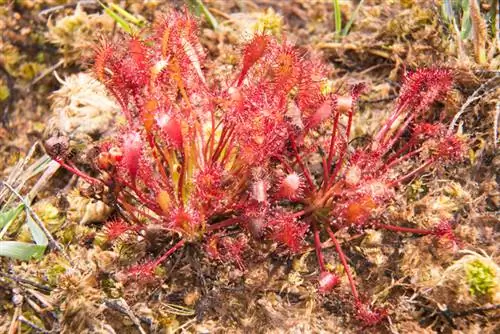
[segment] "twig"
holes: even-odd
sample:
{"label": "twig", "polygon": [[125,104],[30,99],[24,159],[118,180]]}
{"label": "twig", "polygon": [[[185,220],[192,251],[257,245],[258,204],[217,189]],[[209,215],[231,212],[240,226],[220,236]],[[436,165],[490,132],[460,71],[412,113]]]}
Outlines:
{"label": "twig", "polygon": [[38,216],[32,209],[28,202],[9,184],[5,182],[2,183],[23,203],[25,208],[33,219],[34,221],[46,235],[49,241],[49,244],[63,254],[66,259],[72,264],[71,258],[69,256],[64,250],[59,243],[55,240],[51,234],[44,225],[40,218]]}
{"label": "twig", "polygon": [[40,333],[49,334],[53,332],[40,327],[27,319],[22,315],[19,315],[18,318],[19,321],[29,326],[34,329],[37,333]]}
{"label": "twig", "polygon": [[30,88],[32,87],[38,82],[46,76],[54,71],[64,64],[64,60],[61,59],[55,64],[41,72],[38,76],[33,79],[29,86]]}
{"label": "twig", "polygon": [[49,287],[30,280],[23,278],[14,276],[0,271],[0,276],[4,277],[13,281],[17,283],[30,285],[41,290],[43,290],[49,293],[52,289]]}
{"label": "twig", "polygon": [[97,5],[97,1],[95,0],[81,0],[77,2],[70,4],[60,5],[48,8],[43,10],[38,13],[38,15],[42,20],[47,15],[51,14],[51,13],[66,9],[67,8],[72,8],[78,6],[76,5],[85,6]]}
{"label": "twig", "polygon": [[14,100],[14,81],[8,72],[4,69],[3,65],[0,64],[0,76],[4,78],[7,88],[9,92],[9,96],[7,98],[4,102],[0,103],[0,107],[4,104],[5,106],[3,110],[0,110],[0,121],[4,127],[6,127],[8,123],[9,115],[9,109],[11,106]]}
{"label": "twig", "polygon": [[19,314],[21,309],[20,306],[16,306],[13,317],[12,318],[11,325],[10,323],[8,334],[14,334],[18,331],[19,325],[18,320]]}
{"label": "twig", "polygon": [[395,95],[390,95],[390,96],[383,98],[376,99],[372,99],[362,100],[361,98],[359,102],[362,104],[369,104],[382,102],[386,102],[391,101],[397,98],[397,96]]}
{"label": "twig", "polygon": [[494,127],[493,131],[494,141],[494,145],[495,149],[497,147],[498,137],[498,130],[500,114],[500,102],[497,102],[496,107],[496,109],[494,119]]}
{"label": "twig", "polygon": [[455,323],[455,318],[464,317],[475,314],[481,314],[485,312],[489,312],[493,311],[500,310],[500,304],[497,304],[490,306],[474,307],[463,311],[459,311],[455,312],[447,308],[447,306],[439,307],[438,303],[438,309],[418,303],[417,304],[428,311],[432,311],[431,314],[422,319],[422,321],[438,316],[442,316],[449,324],[451,326],[456,329],[457,327]]}
{"label": "twig", "polygon": [[496,305],[479,307],[470,308],[470,309],[458,312],[454,312],[450,311],[451,315],[456,317],[460,317],[478,313],[488,312],[498,310],[500,310],[500,304],[494,304]]}
{"label": "twig", "polygon": [[192,323],[196,321],[196,318],[193,318],[187,321],[183,324],[180,326],[176,328],[174,332],[175,332],[187,329],[188,327],[192,325]]}
{"label": "twig", "polygon": [[123,298],[118,298],[120,299],[106,299],[104,302],[107,307],[122,313],[126,315],[130,318],[141,334],[146,334],[140,323],[140,319],[134,314],[127,303]]}
{"label": "twig", "polygon": [[474,102],[480,99],[498,87],[494,86],[490,89],[486,89],[489,84],[493,82],[500,77],[500,73],[497,72],[493,77],[489,79],[478,87],[468,98],[454,117],[448,128],[447,135],[451,135],[458,120],[470,105]]}

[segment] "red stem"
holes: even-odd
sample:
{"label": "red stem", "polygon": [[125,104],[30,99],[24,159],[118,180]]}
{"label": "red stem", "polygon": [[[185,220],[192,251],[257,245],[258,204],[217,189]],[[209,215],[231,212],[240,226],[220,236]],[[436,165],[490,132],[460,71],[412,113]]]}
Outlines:
{"label": "red stem", "polygon": [[234,127],[231,127],[227,132],[225,127],[223,130],[223,132],[219,141],[216,149],[212,157],[212,162],[216,161],[219,157],[222,151],[233,133]]}
{"label": "red stem", "polygon": [[339,243],[330,227],[326,227],[328,233],[335,246],[337,252],[341,261],[348,278],[351,290],[353,294],[354,298],[356,302],[360,302],[359,297],[353,278],[351,274],[350,269],[347,263],[345,255],[341,248]]}
{"label": "red stem", "polygon": [[416,142],[415,140],[410,140],[398,150],[390,155],[391,156],[388,156],[385,163],[388,164],[392,162],[394,160],[398,158],[402,154],[406,151],[413,146],[415,146]]}
{"label": "red stem", "polygon": [[164,254],[160,257],[154,261],[153,265],[156,266],[160,265],[165,260],[178,249],[182,247],[186,241],[183,239],[178,242]]}
{"label": "red stem", "polygon": [[408,126],[414,118],[416,114],[411,114],[403,124],[404,125],[401,125],[396,134],[392,137],[390,142],[389,143],[383,142],[385,143],[381,144],[384,148],[383,154],[384,152],[384,154],[392,148],[393,146],[402,135]]}
{"label": "red stem", "polygon": [[221,222],[209,225],[207,228],[207,231],[212,231],[235,225],[239,223],[239,219],[237,218],[230,218]]}
{"label": "red stem", "polygon": [[308,183],[311,191],[314,191],[315,187],[311,176],[309,171],[305,166],[302,161],[298,152],[296,144],[294,138],[290,135],[290,139],[292,147],[293,148],[296,160],[302,171],[305,176]]}
{"label": "red stem", "polygon": [[92,177],[86,174],[75,167],[69,164],[65,163],[62,159],[58,158],[53,159],[62,167],[69,171],[70,172],[82,178],[91,184],[97,184],[102,183],[102,181],[98,179]]}
{"label": "red stem", "polygon": [[433,163],[433,159],[429,159],[419,167],[414,170],[411,172],[389,183],[389,186],[393,187],[403,182],[416,175],[420,173],[432,163]]}
{"label": "red stem", "polygon": [[380,173],[382,173],[386,171],[390,168],[400,163],[401,162],[406,160],[421,152],[423,148],[419,148],[419,149],[409,152],[402,156],[396,159],[390,159],[387,163],[383,165],[381,171],[380,169]]}
{"label": "red stem", "polygon": [[215,120],[215,112],[212,108],[211,111],[211,131],[210,136],[208,140],[208,145],[204,148],[206,149],[204,153],[205,155],[205,160],[208,160],[207,152],[207,148],[211,149],[210,150],[210,153],[212,153],[214,148],[215,133],[216,129]]}
{"label": "red stem", "polygon": [[141,191],[139,191],[135,185],[131,184],[117,175],[116,174],[116,178],[118,182],[123,184],[127,187],[131,189],[139,199],[145,205],[151,210],[160,216],[164,214],[161,210],[158,210],[158,206],[156,202],[154,202],[143,196]]}
{"label": "red stem", "polygon": [[313,223],[314,243],[315,247],[316,255],[320,269],[321,273],[322,272],[326,271],[324,262],[324,258],[322,252],[322,246],[321,242],[318,228],[316,223]]}
{"label": "red stem", "polygon": [[289,164],[282,158],[276,155],[273,155],[273,158],[277,159],[284,167],[289,175],[290,174],[294,171],[293,170]]}
{"label": "red stem", "polygon": [[[328,157],[327,162],[327,166],[331,166],[332,161],[333,157],[335,142],[336,137],[337,133],[339,117],[340,117],[340,112],[337,112],[336,116],[335,117],[333,126],[332,131],[331,139]],[[325,184],[329,183],[326,180]],[[329,175],[329,171],[328,169],[328,173]]]}
{"label": "red stem", "polygon": [[181,166],[181,170],[179,175],[178,184],[178,200],[181,207],[185,206],[184,205],[183,198],[183,184],[185,171],[186,157],[184,151],[184,147],[183,150],[181,153],[182,161]]}
{"label": "red stem", "polygon": [[392,125],[406,105],[406,103],[397,108],[386,122],[378,133],[375,137],[374,142],[381,142],[385,137],[387,133],[390,129]]}
{"label": "red stem", "polygon": [[345,155],[347,151],[348,147],[350,133],[352,124],[353,112],[353,108],[351,108],[348,115],[348,121],[346,129],[345,138],[346,141],[339,156],[339,159],[332,174],[330,176],[328,181],[328,185],[325,189],[331,186],[334,182],[341,169]]}
{"label": "red stem", "polygon": [[161,221],[155,217],[152,216],[144,211],[141,210],[125,201],[123,195],[118,197],[118,199],[119,203],[125,207],[127,212],[134,216],[132,217],[137,221],[135,222],[140,224],[140,220],[134,215],[134,211],[143,216],[146,217],[151,220],[158,224],[162,222]]}
{"label": "red stem", "polygon": [[397,232],[414,233],[412,234],[428,235],[433,233],[433,231],[432,230],[422,229],[411,228],[392,225],[390,225],[379,223],[377,223],[373,226],[375,227],[392,231]]}
{"label": "red stem", "polygon": [[293,213],[292,217],[297,218],[304,215],[306,213],[308,213],[304,210],[303,210]]}
{"label": "red stem", "polygon": [[[209,145],[207,144],[208,145],[204,148],[204,152],[206,160],[208,161],[208,159],[212,154],[213,156],[214,150],[215,138],[215,134],[217,130],[222,123],[222,120],[220,120],[218,124],[214,127],[215,126],[212,126],[212,130],[209,137],[208,141]],[[212,112],[212,114],[212,119],[214,116]]]}
{"label": "red stem", "polygon": [[326,191],[329,178],[329,174],[327,164],[327,162],[324,156],[322,156],[323,175],[323,192],[325,192]]}
{"label": "red stem", "polygon": [[[161,160],[160,160],[158,156],[158,151],[162,158],[164,158],[163,152],[161,151],[153,137],[149,132],[147,136],[148,137],[148,141],[149,141],[153,156],[160,174],[166,186],[168,186],[168,180],[169,180],[164,167]],[[167,163],[167,161],[164,162]]]}
{"label": "red stem", "polygon": [[234,142],[231,142],[226,149],[225,154],[221,162],[221,165],[224,166],[226,165],[227,161],[231,154],[232,149],[233,151],[234,146]]}

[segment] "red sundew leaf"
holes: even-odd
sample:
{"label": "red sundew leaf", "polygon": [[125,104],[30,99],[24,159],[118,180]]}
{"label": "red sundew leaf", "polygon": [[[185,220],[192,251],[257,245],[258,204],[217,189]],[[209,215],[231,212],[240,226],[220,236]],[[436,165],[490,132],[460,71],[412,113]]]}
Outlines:
{"label": "red sundew leaf", "polygon": [[284,42],[273,51],[270,67],[274,89],[278,92],[286,94],[294,87],[298,85],[300,79],[303,75],[303,66],[301,58],[298,53],[296,47],[286,42]]}
{"label": "red sundew leaf", "polygon": [[183,137],[182,133],[181,124],[174,118],[166,114],[159,116],[156,121],[157,125],[161,132],[168,142],[170,144],[177,149],[181,149],[183,144]]}
{"label": "red sundew leaf", "polygon": [[373,308],[363,303],[358,301],[355,306],[356,306],[356,315],[359,320],[367,327],[371,327],[376,325],[383,321],[388,315],[386,309],[377,308]]}
{"label": "red sundew leaf", "polygon": [[228,262],[235,263],[243,270],[244,268],[242,256],[244,251],[247,247],[248,241],[244,236],[242,236],[235,238],[219,235],[217,234],[210,237],[207,241],[205,245],[205,249],[210,258],[218,260],[222,262]]}
{"label": "red sundew leaf", "polygon": [[441,221],[438,225],[434,227],[433,231],[433,235],[437,236],[437,237],[446,239],[454,242],[456,241],[456,237],[453,231],[452,226],[450,221]]}
{"label": "red sundew leaf", "polygon": [[451,71],[449,69],[431,68],[421,69],[411,72],[410,72],[405,75],[398,102],[398,108],[407,107],[414,110],[417,113],[427,109],[428,107],[438,99],[443,97],[451,89],[453,82]]}
{"label": "red sundew leaf", "polygon": [[106,234],[108,238],[109,241],[112,241],[116,239],[128,231],[134,230],[134,227],[131,226],[126,223],[121,219],[117,219],[111,221],[105,225]]}
{"label": "red sundew leaf", "polygon": [[466,151],[466,147],[463,140],[455,135],[451,135],[444,138],[440,140],[436,148],[435,155],[436,158],[441,161],[457,161],[462,160]]}
{"label": "red sundew leaf", "polygon": [[336,101],[334,98],[330,98],[325,100],[321,106],[316,110],[308,120],[307,128],[311,129],[316,127],[320,124],[325,120],[329,118],[335,110],[336,108]]}
{"label": "red sundew leaf", "polygon": [[416,140],[422,140],[432,138],[436,138],[442,136],[445,132],[446,129],[443,124],[438,123],[434,124],[430,123],[418,123],[413,127],[413,131],[412,135],[415,139]]}
{"label": "red sundew leaf", "polygon": [[110,64],[116,51],[115,51],[114,47],[108,42],[104,41],[94,49],[94,58],[93,71],[99,81],[106,83],[109,79],[110,74],[106,67]]}
{"label": "red sundew leaf", "polygon": [[[228,190],[223,188],[223,178],[225,174],[222,168],[216,165],[210,165],[199,171],[195,177],[194,188],[195,186],[195,193],[194,197],[196,198],[198,203],[202,203],[201,206],[206,207],[212,207],[212,210],[216,210],[223,207],[223,202],[221,202]],[[230,184],[226,185],[230,187]]]}
{"label": "red sundew leaf", "polygon": [[309,228],[309,225],[297,221],[297,220],[293,215],[286,213],[281,213],[270,219],[268,226],[272,229],[271,236],[272,239],[281,243],[288,247],[292,252],[297,252],[301,249],[303,240],[305,235]]}
{"label": "red sundew leaf", "polygon": [[270,43],[270,37],[266,35],[260,34],[254,36],[250,42],[243,48],[243,52],[242,69],[237,83],[237,87],[241,85],[246,75],[252,66],[261,58],[262,58],[267,51]]}
{"label": "red sundew leaf", "polygon": [[143,42],[136,36],[134,36],[129,39],[128,44],[129,52],[137,68],[144,71],[149,68],[147,61],[147,50]]}
{"label": "red sundew leaf", "polygon": [[172,229],[178,231],[187,237],[193,237],[203,226],[204,222],[197,211],[191,208],[185,208],[180,207],[172,209],[166,222],[167,228]]}
{"label": "red sundew leaf", "polygon": [[124,166],[132,180],[135,180],[137,173],[139,169],[139,164],[142,153],[142,148],[144,144],[142,140],[141,136],[138,132],[134,131],[130,131],[125,133],[122,138],[122,150],[123,154],[121,160],[121,164]]}
{"label": "red sundew leaf", "polygon": [[148,262],[136,265],[129,268],[126,272],[127,278],[134,279],[146,282],[151,280],[154,278],[157,265],[154,261],[150,261],[152,262]]}

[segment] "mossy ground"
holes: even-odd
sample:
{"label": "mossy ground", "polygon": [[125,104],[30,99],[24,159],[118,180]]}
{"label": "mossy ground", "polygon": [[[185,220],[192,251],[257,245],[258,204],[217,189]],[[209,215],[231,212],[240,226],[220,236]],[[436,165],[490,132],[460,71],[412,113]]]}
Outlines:
{"label": "mossy ground", "polygon": [[[376,332],[409,333],[492,333],[500,331],[499,314],[500,293],[498,263],[500,193],[497,181],[500,164],[494,128],[499,106],[500,80],[494,77],[500,63],[500,56],[489,38],[488,64],[478,65],[475,61],[472,41],[464,41],[460,50],[454,33],[441,16],[439,1],[364,1],[348,35],[340,38],[335,35],[331,2],[318,0],[264,1],[206,1],[221,26],[215,31],[206,23],[202,24],[201,39],[209,52],[210,65],[224,73],[238,58],[239,42],[253,31],[266,26],[277,36],[284,35],[331,64],[331,89],[345,89],[347,84],[363,81],[368,88],[361,99],[354,127],[356,140],[367,140],[377,122],[393,105],[403,70],[426,66],[445,66],[453,69],[457,82],[444,106],[450,120],[482,84],[488,82],[485,95],[469,105],[458,124],[470,144],[468,156],[460,165],[426,174],[401,190],[383,217],[394,222],[409,222],[424,228],[438,219],[452,219],[461,250],[474,250],[476,255],[464,254],[432,239],[368,231],[366,236],[339,235],[357,278],[359,288],[368,299],[388,309],[390,319],[372,330]],[[353,316],[346,282],[328,296],[317,294],[314,254],[310,251],[294,256],[278,253],[273,246],[255,243],[245,258],[245,270],[207,259],[200,249],[190,245],[177,253],[159,271],[159,279],[151,282],[121,282],[117,273],[139,254],[159,253],[167,242],[156,235],[147,236],[141,241],[124,239],[113,246],[103,241],[102,223],[84,224],[81,219],[87,214],[106,216],[106,210],[80,195],[79,186],[66,172],[59,171],[37,197],[34,205],[57,240],[63,244],[72,261],[50,251],[40,260],[22,263],[5,258],[0,258],[0,333],[37,332],[26,320],[38,327],[68,333],[124,333],[185,331],[190,332],[310,332],[355,333],[361,330]],[[61,86],[53,75],[54,68],[61,78],[86,70],[90,48],[99,36],[112,36],[119,29],[102,16],[99,5],[89,4],[76,14],[73,4],[54,0],[0,1],[0,114],[6,125],[0,128],[0,174],[3,179],[9,175],[12,166],[34,144],[53,130],[50,94]],[[123,1],[129,11],[152,21],[157,13],[181,5],[183,1]],[[357,1],[341,1],[344,21],[349,20]],[[325,251],[326,261],[332,266],[339,266],[332,247]],[[94,135],[73,139],[81,145],[100,138]],[[26,237],[22,229],[9,231],[8,238]],[[488,1],[481,1],[486,12]]]}

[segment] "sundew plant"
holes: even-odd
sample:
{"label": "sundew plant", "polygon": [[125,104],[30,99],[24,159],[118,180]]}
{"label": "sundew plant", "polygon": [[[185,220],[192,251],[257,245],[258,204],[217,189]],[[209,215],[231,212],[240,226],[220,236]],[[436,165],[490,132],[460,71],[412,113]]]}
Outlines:
{"label": "sundew plant", "polygon": [[357,317],[367,325],[376,324],[385,317],[385,310],[369,307],[359,294],[349,265],[336,235],[339,230],[362,232],[368,228],[454,239],[450,222],[444,221],[429,230],[387,224],[380,215],[394,197],[399,187],[438,164],[443,165],[460,160],[465,149],[462,138],[446,133],[444,123],[425,123],[425,116],[434,102],[444,97],[452,86],[452,73],[446,69],[421,69],[405,74],[399,98],[368,144],[354,148],[350,143],[353,116],[362,86],[354,86],[347,95],[322,94],[321,89],[326,79],[326,70],[320,60],[310,57],[286,40],[279,41],[265,34],[254,35],[241,49],[241,61],[232,73],[222,76],[222,71],[208,67],[207,56],[199,42],[197,21],[186,13],[174,12],[159,19],[150,29],[139,34],[123,36],[119,42],[105,41],[96,48],[93,73],[120,105],[125,121],[117,130],[115,136],[103,140],[93,161],[95,171],[89,174],[77,168],[63,149],[52,157],[64,167],[95,186],[103,187],[119,209],[121,218],[106,225],[108,237],[114,239],[125,233],[140,233],[150,226],[159,226],[170,236],[171,244],[161,255],[126,270],[129,275],[141,279],[151,275],[171,254],[188,243],[200,246],[210,258],[244,267],[242,254],[250,237],[262,242],[276,242],[291,253],[298,252],[310,245],[315,249],[319,271],[318,293],[331,293],[341,279],[325,265],[322,248],[324,240],[331,239],[348,278]]}

